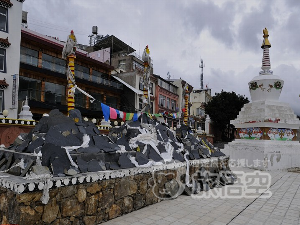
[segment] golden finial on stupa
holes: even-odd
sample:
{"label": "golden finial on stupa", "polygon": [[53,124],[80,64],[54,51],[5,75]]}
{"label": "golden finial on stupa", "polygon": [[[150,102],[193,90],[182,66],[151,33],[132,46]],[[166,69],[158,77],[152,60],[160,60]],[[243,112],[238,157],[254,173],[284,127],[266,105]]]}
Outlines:
{"label": "golden finial on stupa", "polygon": [[270,41],[269,43],[268,37],[269,37],[267,28],[265,28],[264,30],[263,28],[263,33],[264,35],[263,36],[264,38],[261,48],[267,47],[270,48],[271,46]]}

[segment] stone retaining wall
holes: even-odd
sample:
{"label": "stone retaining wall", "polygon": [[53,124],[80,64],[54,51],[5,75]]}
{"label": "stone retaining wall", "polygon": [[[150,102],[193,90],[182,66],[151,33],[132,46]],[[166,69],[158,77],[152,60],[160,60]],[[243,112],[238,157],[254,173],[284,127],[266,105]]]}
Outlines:
{"label": "stone retaining wall", "polygon": [[[100,223],[141,208],[158,202],[165,198],[170,198],[170,196],[158,196],[159,190],[165,188],[165,184],[180,179],[184,179],[186,168],[181,162],[181,166],[173,169],[153,170],[153,172],[145,172],[138,174],[95,181],[72,184],[58,187],[54,187],[49,190],[49,200],[47,204],[42,203],[41,198],[43,194],[43,190],[34,190],[21,193],[17,193],[5,187],[0,187],[0,220],[1,224],[10,224],[29,225],[38,224],[43,225],[48,224],[57,225],[61,224],[70,225],[91,225]],[[190,174],[192,174],[201,167],[208,168],[208,164],[210,160],[206,160],[204,164],[199,160],[194,160],[197,162],[190,166]],[[215,162],[219,163],[217,157]],[[5,184],[3,180],[0,184]]]}

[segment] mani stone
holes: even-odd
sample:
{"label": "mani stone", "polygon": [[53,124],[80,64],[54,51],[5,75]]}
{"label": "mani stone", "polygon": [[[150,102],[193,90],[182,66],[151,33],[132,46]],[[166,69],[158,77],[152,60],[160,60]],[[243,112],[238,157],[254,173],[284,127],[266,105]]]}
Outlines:
{"label": "mani stone", "polygon": [[144,165],[148,163],[149,161],[145,156],[144,154],[140,152],[136,152],[136,161],[137,161],[139,165]]}
{"label": "mani stone", "polygon": [[149,157],[151,159],[156,162],[162,161],[163,160],[159,154],[154,150],[152,146],[150,146]]}
{"label": "mani stone", "polygon": [[81,173],[85,173],[88,172],[88,163],[80,157],[77,157],[77,163],[79,168],[81,172]]}
{"label": "mani stone", "polygon": [[31,153],[33,153],[35,149],[43,145],[44,143],[44,142],[43,138],[39,137],[38,138],[30,143],[27,148],[26,152]]}
{"label": "mani stone", "polygon": [[103,167],[101,166],[97,160],[92,160],[88,163],[88,168],[86,169],[90,172],[92,172],[103,171]]}
{"label": "mani stone", "polygon": [[132,168],[135,167],[134,165],[130,160],[126,154],[121,154],[118,161],[119,164],[122,169]]}
{"label": "mani stone", "polygon": [[82,117],[81,112],[77,109],[73,109],[69,111],[69,117],[75,121],[77,123],[82,123]]}
{"label": "mani stone", "polygon": [[183,153],[178,153],[175,151],[173,151],[173,159],[181,162],[184,162],[185,160],[182,154]]}

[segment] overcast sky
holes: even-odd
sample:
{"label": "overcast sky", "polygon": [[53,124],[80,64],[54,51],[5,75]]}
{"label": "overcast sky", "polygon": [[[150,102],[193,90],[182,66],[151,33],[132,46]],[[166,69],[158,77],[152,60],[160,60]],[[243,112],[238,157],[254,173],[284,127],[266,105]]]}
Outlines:
{"label": "overcast sky", "polygon": [[134,0],[26,0],[23,5],[23,10],[28,11],[28,28],[43,34],[57,37],[65,41],[71,29],[73,29],[79,43],[88,44],[89,36],[92,31],[92,26],[98,26],[98,33],[102,35],[114,35],[136,49],[136,53],[142,53],[145,46],[149,46],[154,65],[154,73],[166,79],[169,71],[172,79],[181,78],[187,81],[196,89],[200,89],[200,58],[204,59],[204,84],[211,88],[213,93],[222,91],[232,91],[250,98],[248,82],[260,72],[262,53],[261,45],[263,38],[262,30],[266,27],[269,31],[269,40],[272,46],[270,50],[271,65],[275,75],[280,76],[285,82],[280,99],[282,101],[288,102],[298,115],[300,115],[300,25],[300,0],[253,0],[249,1],[225,0]]}

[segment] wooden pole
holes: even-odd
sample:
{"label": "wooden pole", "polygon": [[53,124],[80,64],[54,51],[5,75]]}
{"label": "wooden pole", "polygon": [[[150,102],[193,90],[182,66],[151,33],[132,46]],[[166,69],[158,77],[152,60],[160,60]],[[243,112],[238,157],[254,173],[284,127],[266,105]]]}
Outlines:
{"label": "wooden pole", "polygon": [[[76,107],[75,106],[74,92],[70,90],[74,87],[74,85],[72,81],[68,75],[68,88],[67,86],[68,92],[67,90],[68,95],[67,100],[68,112]],[[68,59],[68,66],[71,72],[71,75],[75,81],[74,67],[74,63],[76,56],[73,54],[72,54],[67,57]]]}

